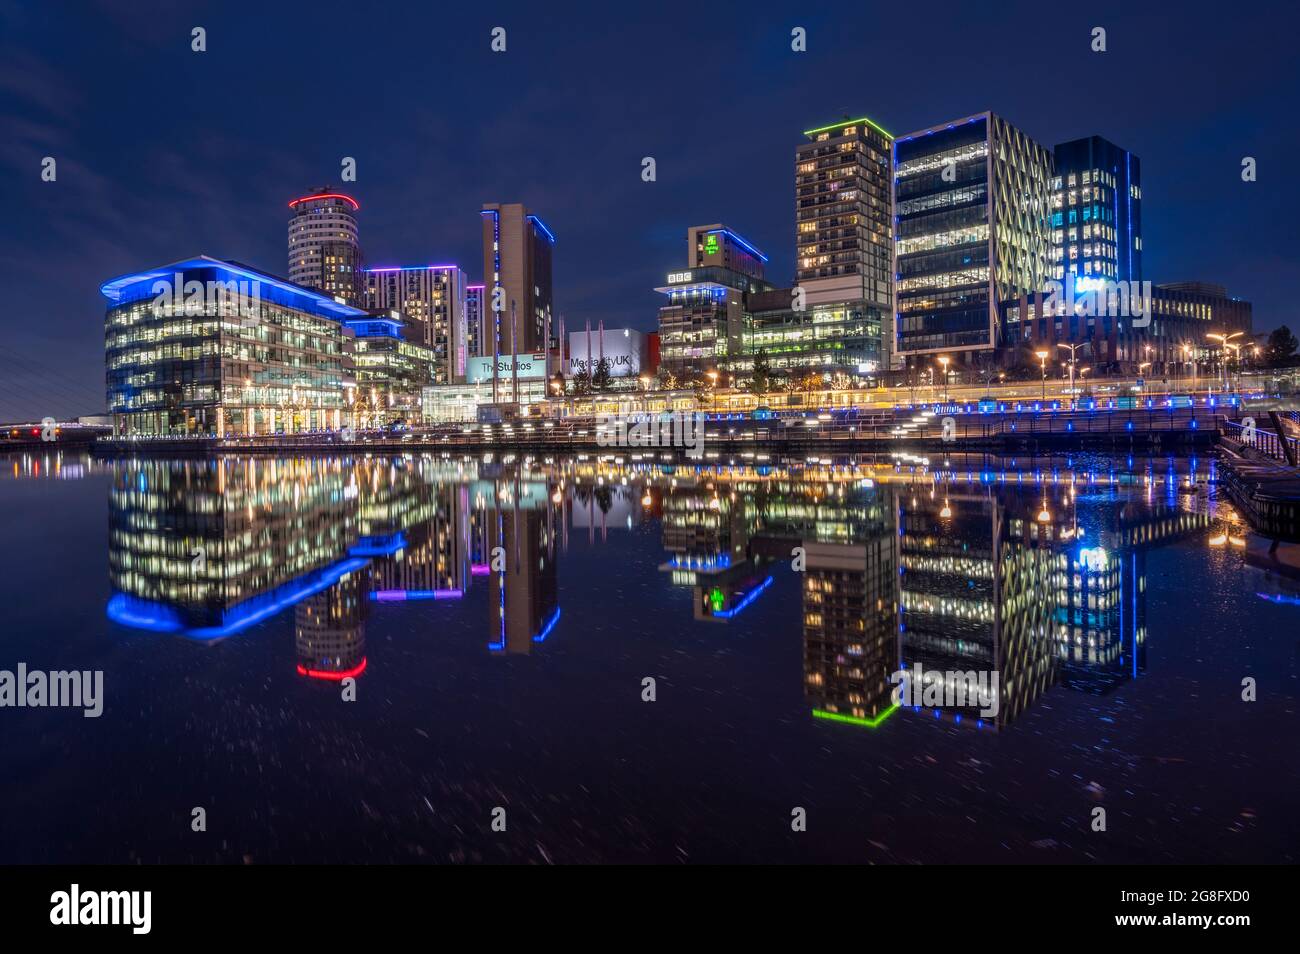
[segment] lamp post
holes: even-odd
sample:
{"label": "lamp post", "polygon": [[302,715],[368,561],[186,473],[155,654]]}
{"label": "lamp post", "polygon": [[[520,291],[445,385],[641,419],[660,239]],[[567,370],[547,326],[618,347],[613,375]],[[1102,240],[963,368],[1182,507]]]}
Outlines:
{"label": "lamp post", "polygon": [[1036,355],[1040,360],[1042,383],[1042,398],[1045,402],[1046,394],[1046,373],[1045,362],[1049,352],[1045,351],[1036,351]]}
{"label": "lamp post", "polygon": [[1229,334],[1209,333],[1205,336],[1210,339],[1216,340],[1220,343],[1221,353],[1221,359],[1223,364],[1224,386],[1226,391],[1228,387],[1226,357],[1227,344],[1233,339],[1242,335],[1244,333],[1239,331]]}
{"label": "lamp post", "polygon": [[943,369],[945,380],[945,403],[947,403],[949,399],[948,382],[948,365],[951,359],[947,356],[940,356],[938,360]]}
{"label": "lamp post", "polygon": [[1076,350],[1083,345],[1081,343],[1073,344],[1058,343],[1057,347],[1062,348],[1067,348],[1070,352],[1070,360],[1069,364],[1070,372],[1070,388],[1072,395],[1074,391],[1075,355]]}
{"label": "lamp post", "polygon": [[[1240,388],[1241,370],[1241,359],[1240,354],[1242,345],[1225,342],[1225,348],[1229,348],[1233,350],[1234,356],[1234,362],[1236,370],[1237,385],[1238,389]],[[1226,360],[1225,361],[1225,374],[1227,373]]]}

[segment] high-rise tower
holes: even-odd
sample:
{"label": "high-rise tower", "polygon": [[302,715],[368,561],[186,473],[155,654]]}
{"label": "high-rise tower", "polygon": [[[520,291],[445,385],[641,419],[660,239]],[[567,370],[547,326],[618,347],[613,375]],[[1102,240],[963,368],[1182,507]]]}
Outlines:
{"label": "high-rise tower", "polygon": [[325,188],[292,201],[288,204],[293,213],[288,224],[288,268],[290,281],[312,288],[352,306],[360,305],[364,291],[361,274],[362,260],[356,216],[359,205],[353,197]]}

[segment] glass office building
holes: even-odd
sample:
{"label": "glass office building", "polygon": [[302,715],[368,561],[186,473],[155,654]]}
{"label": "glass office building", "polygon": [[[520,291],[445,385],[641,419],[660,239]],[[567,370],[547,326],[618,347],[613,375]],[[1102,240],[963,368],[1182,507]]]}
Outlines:
{"label": "glass office building", "polygon": [[116,437],[157,436],[220,437],[337,429],[342,425],[344,404],[343,321],[366,314],[312,290],[238,263],[201,256],[154,269],[123,275],[100,286],[109,304],[105,320],[107,404]]}
{"label": "glass office building", "polygon": [[1061,281],[1067,273],[1116,281],[1142,281],[1141,192],[1140,160],[1131,153],[1096,135],[1055,146],[1051,212],[1053,277]]}
{"label": "glass office building", "polygon": [[378,426],[398,421],[413,423],[420,419],[422,392],[426,386],[434,384],[441,360],[434,350],[406,338],[410,325],[418,323],[404,321],[394,312],[382,312],[344,321],[349,335],[344,348],[350,355],[356,388],[348,387],[346,395],[354,422],[359,426]]}
{"label": "glass office building", "polygon": [[895,142],[896,279],[897,291],[895,346],[910,365],[927,364],[939,353],[951,353],[955,362],[970,362],[974,354],[1005,346],[999,315],[999,303],[1041,290],[1050,273],[1051,238],[1048,225],[1052,163],[1052,153],[1000,117],[986,112],[903,136]]}

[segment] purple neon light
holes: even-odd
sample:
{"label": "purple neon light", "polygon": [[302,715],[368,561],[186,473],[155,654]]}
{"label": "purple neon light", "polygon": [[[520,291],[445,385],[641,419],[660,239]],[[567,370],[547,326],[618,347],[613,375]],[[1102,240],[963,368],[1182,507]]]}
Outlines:
{"label": "purple neon light", "polygon": [[391,589],[374,592],[373,597],[377,602],[392,602],[428,599],[457,599],[463,597],[463,591],[459,589],[413,590],[399,590]]}
{"label": "purple neon light", "polygon": [[454,264],[447,264],[445,265],[409,266],[401,266],[369,268],[363,270],[368,273],[381,273],[407,271],[440,270],[440,271],[453,270],[459,267]]}

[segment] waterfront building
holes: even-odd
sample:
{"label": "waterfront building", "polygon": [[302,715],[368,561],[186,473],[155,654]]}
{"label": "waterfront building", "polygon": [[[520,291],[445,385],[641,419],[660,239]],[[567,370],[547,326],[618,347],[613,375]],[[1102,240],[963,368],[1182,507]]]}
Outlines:
{"label": "waterfront building", "polygon": [[904,135],[894,143],[894,213],[896,217],[895,273],[897,280],[894,339],[896,351],[909,367],[930,366],[939,354],[950,355],[955,367],[976,364],[976,355],[990,355],[1009,343],[999,303],[1042,290],[1050,275],[1051,237],[1049,226],[1052,174],[1052,153],[1001,117],[985,112]]}
{"label": "waterfront building", "polygon": [[[701,381],[710,371],[716,371],[732,357],[741,355],[748,295],[774,290],[762,275],[767,259],[753,244],[723,224],[690,227],[687,234],[688,267],[668,273],[665,284],[654,289],[669,299],[659,310],[658,321],[661,366],[677,382]],[[571,358],[583,353],[571,348]]]}
{"label": "waterfront building", "polygon": [[808,304],[862,302],[887,314],[893,306],[892,253],[892,135],[868,118],[860,118],[804,131],[809,141],[798,146],[795,159],[797,285],[805,290]]}
{"label": "waterfront building", "polygon": [[438,384],[463,379],[467,357],[479,353],[470,346],[466,301],[468,284],[466,274],[456,265],[431,265],[427,266],[370,268],[364,271],[365,307],[373,311],[397,310],[405,322],[405,338],[432,351],[435,357],[434,378]]}
{"label": "waterfront building", "polygon": [[[426,423],[466,423],[491,419],[495,396],[511,396],[517,383],[520,416],[535,414],[532,408],[548,406],[547,399],[552,390],[543,375],[533,371],[544,366],[544,354],[525,355],[513,362],[505,354],[498,359],[499,372],[494,386],[491,368],[493,361],[491,357],[470,359],[466,382],[423,387],[421,400],[422,420]],[[514,364],[522,369],[516,383],[512,373]]]}
{"label": "waterfront building", "polygon": [[752,377],[756,357],[762,354],[771,373],[791,381],[805,380],[811,375],[828,385],[833,381],[839,386],[866,386],[874,383],[889,366],[882,332],[889,313],[861,299],[810,304],[800,311],[792,308],[790,288],[748,295],[739,348],[722,362],[733,380],[742,381]]}
{"label": "waterfront building", "polygon": [[1053,169],[1050,226],[1052,230],[1052,277],[1062,281],[1067,273],[1117,281],[1142,282],[1141,189],[1141,170],[1139,157],[1096,135],[1056,145],[1053,150]]}
{"label": "waterfront building", "polygon": [[[1078,367],[1089,367],[1097,374],[1109,372],[1135,373],[1140,370],[1165,377],[1191,376],[1200,368],[1222,358],[1222,347],[1209,334],[1230,335],[1241,332],[1239,340],[1249,340],[1254,323],[1251,302],[1230,296],[1224,286],[1205,282],[1158,283],[1151,287],[1150,315],[1139,325],[1130,316],[1087,313],[1077,304],[1072,313],[1067,304],[1042,291],[1002,303],[1001,309],[1009,345],[1018,349],[1022,357],[1043,350],[1052,355],[1047,365],[1052,375],[1062,373],[1061,363],[1069,360],[1071,351],[1060,344],[1078,344],[1073,355]],[[1100,286],[1067,273],[1065,284],[1086,291],[1096,291]]]}
{"label": "waterfront building", "polygon": [[420,343],[407,340],[406,331],[409,326],[396,311],[380,311],[345,320],[345,352],[351,359],[354,387],[345,389],[352,420],[361,426],[373,426],[398,421],[410,423],[420,419],[423,389],[434,382],[441,361],[434,350]]}
{"label": "waterfront building", "polygon": [[[484,284],[466,285],[465,309],[466,347],[466,359],[492,353],[491,344],[488,338],[489,325],[484,319]],[[464,381],[464,371],[462,370],[455,381]]]}
{"label": "waterfront building", "polygon": [[353,197],[325,188],[293,200],[288,205],[293,212],[288,223],[288,273],[290,281],[308,287],[353,306],[360,306],[363,300],[362,259],[356,215],[359,205]]}
{"label": "waterfront building", "polygon": [[741,349],[746,357],[735,366],[741,377],[746,376],[758,349],[779,357],[770,365],[794,374],[846,375],[858,380],[891,367],[889,323],[894,307],[893,226],[893,136],[865,116],[804,131],[809,141],[798,146],[795,159],[796,285],[803,295],[803,310],[794,310],[790,294],[753,304],[752,335]]}
{"label": "waterfront building", "polygon": [[127,274],[104,283],[100,290],[108,301],[105,323],[107,405],[117,437],[258,435],[341,428],[343,422],[344,392],[343,322],[366,314],[323,294],[238,263],[200,256],[153,269]]}
{"label": "waterfront building", "polygon": [[721,267],[757,279],[763,279],[767,257],[740,235],[720,223],[708,225],[695,226],[688,229],[687,241],[689,266],[693,268]]}
{"label": "waterfront building", "polygon": [[[489,319],[488,342],[483,354],[549,351],[554,345],[552,262],[555,236],[539,217],[520,204],[486,203],[481,210],[484,288],[483,314]],[[497,288],[501,290],[499,311],[492,307]]]}

